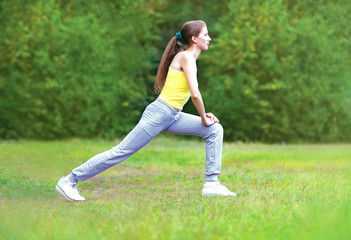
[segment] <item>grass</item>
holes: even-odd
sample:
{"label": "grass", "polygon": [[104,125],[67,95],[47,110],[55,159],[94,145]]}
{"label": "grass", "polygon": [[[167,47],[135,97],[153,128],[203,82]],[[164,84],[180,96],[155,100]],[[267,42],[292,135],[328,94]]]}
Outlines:
{"label": "grass", "polygon": [[235,198],[225,197],[201,197],[201,191],[204,179],[205,159],[204,141],[199,141],[169,138],[162,135],[126,161],[106,171],[90,180],[79,184],[82,194],[88,201],[81,203],[71,203],[61,198],[54,188],[58,179],[95,154],[113,147],[118,142],[114,141],[76,139],[65,141],[0,141],[0,239],[255,239],[351,239],[351,144],[303,145],[277,145],[224,143],[221,182],[239,195]]}

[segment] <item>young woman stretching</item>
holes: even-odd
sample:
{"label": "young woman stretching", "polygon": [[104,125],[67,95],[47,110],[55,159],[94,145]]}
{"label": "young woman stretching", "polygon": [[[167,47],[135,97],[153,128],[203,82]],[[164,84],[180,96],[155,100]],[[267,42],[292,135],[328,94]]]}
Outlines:
{"label": "young woman stretching", "polygon": [[[81,196],[76,187],[77,182],[84,181],[125,160],[147,144],[158,134],[162,131],[172,133],[188,135],[195,135],[206,139],[206,181],[202,190],[202,195],[207,196],[236,196],[236,193],[230,191],[217,180],[221,170],[223,135],[223,129],[218,120],[212,113],[206,113],[203,101],[198,86],[196,61],[202,50],[207,50],[211,40],[206,25],[203,21],[189,21],[184,24],[180,31],[169,42],[162,57],[158,70],[155,86],[156,92],[160,93],[158,98],[146,107],[139,122],[133,130],[116,146],[109,150],[95,156],[80,166],[76,168],[67,176],[61,178],[55,188],[68,200],[73,201],[83,201],[86,199]],[[181,111],[190,96],[200,116],[188,114]]]}

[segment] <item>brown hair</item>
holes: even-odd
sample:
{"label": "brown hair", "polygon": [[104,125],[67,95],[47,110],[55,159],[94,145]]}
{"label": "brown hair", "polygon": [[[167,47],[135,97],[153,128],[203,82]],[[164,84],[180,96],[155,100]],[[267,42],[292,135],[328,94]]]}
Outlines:
{"label": "brown hair", "polygon": [[196,36],[197,37],[200,33],[203,27],[207,25],[202,20],[197,20],[195,21],[190,21],[185,23],[182,27],[180,31],[181,39],[177,40],[175,36],[169,41],[165,50],[162,56],[158,70],[156,80],[154,87],[156,94],[160,93],[165,83],[165,82],[169,67],[176,54],[181,51],[185,51],[191,44],[191,36]]}

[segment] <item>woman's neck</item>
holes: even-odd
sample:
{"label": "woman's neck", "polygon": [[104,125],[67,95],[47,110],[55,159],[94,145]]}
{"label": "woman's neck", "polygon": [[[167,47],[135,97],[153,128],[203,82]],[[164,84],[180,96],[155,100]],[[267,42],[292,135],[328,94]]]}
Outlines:
{"label": "woman's neck", "polygon": [[187,51],[191,53],[194,57],[196,60],[197,60],[201,52],[201,48],[200,50],[194,43],[192,46],[187,49]]}

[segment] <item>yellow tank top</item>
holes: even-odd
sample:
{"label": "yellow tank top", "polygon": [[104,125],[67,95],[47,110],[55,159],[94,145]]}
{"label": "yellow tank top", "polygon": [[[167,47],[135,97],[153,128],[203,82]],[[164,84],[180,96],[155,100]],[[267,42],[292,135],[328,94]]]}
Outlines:
{"label": "yellow tank top", "polygon": [[179,110],[181,110],[190,97],[190,92],[186,78],[184,73],[176,71],[170,68],[169,69],[166,79],[165,84],[158,98],[173,107]]}

